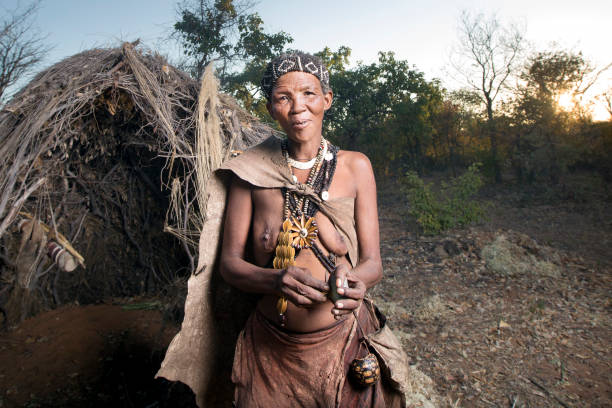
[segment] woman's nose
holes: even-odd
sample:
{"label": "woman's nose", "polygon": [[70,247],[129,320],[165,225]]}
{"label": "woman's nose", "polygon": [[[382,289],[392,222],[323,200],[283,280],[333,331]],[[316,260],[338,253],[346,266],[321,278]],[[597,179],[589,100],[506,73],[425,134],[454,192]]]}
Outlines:
{"label": "woman's nose", "polygon": [[297,113],[301,112],[305,110],[305,101],[303,97],[302,96],[298,96],[293,99],[293,102],[291,108],[291,112],[293,113]]}

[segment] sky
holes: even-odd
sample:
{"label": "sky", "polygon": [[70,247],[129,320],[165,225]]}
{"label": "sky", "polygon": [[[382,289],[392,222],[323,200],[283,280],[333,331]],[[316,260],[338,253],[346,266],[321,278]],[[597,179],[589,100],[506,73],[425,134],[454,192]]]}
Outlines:
{"label": "sky", "polygon": [[[600,0],[511,0],[458,0],[452,1],[430,0],[330,0],[324,1],[260,0],[252,10],[259,13],[268,32],[285,31],[295,39],[290,47],[316,53],[327,46],[334,50],[343,45],[352,48],[351,62],[375,63],[379,51],[394,51],[399,59],[406,60],[430,78],[439,78],[449,88],[456,88],[459,84],[448,76],[448,56],[457,38],[457,23],[462,10],[490,14],[495,13],[502,22],[515,22],[525,27],[525,36],[535,50],[547,50],[554,41],[562,48],[581,52],[596,65],[602,67],[612,62],[612,47],[608,44],[612,34],[612,1]],[[175,59],[180,56],[177,46],[172,41],[165,41],[176,18],[176,0],[43,0],[36,22],[42,32],[48,35],[47,41],[54,46],[46,61],[48,65],[81,51],[98,46],[112,46],[139,38],[147,46]],[[18,4],[28,4],[27,0],[0,0],[0,14],[12,9]],[[600,92],[612,85],[612,69],[600,78],[596,91]]]}

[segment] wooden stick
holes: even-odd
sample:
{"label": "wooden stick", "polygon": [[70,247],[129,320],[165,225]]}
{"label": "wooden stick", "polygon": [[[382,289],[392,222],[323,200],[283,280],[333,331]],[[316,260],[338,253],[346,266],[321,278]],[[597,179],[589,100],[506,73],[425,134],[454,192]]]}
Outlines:
{"label": "wooden stick", "polygon": [[[66,237],[65,237],[60,233],[55,231],[50,227],[41,221],[39,222],[44,231],[49,234],[49,238],[57,240],[59,244],[65,248],[70,254],[74,256],[82,267],[85,268],[84,258],[79,252],[74,249]],[[26,212],[19,212],[19,214],[31,220],[34,219],[32,215]]]}
{"label": "wooden stick", "polygon": [[556,401],[564,407],[567,408],[571,408],[570,406],[558,397],[552,392],[547,389],[542,385],[539,383],[534,379],[530,377],[527,379],[543,391],[549,396],[553,397]]}
{"label": "wooden stick", "polygon": [[0,225],[0,239],[8,227],[12,222],[24,203],[34,191],[38,189],[47,179],[44,177],[35,182],[32,186],[29,187],[19,199],[14,202],[8,215],[5,217]]}

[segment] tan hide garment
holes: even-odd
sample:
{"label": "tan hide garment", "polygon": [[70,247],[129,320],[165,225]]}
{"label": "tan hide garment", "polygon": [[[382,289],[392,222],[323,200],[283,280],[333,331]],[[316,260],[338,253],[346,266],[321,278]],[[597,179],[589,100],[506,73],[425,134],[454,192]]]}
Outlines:
{"label": "tan hide garment", "polygon": [[226,287],[216,272],[222,236],[223,219],[229,183],[228,170],[254,186],[268,188],[286,188],[307,196],[319,206],[320,211],[330,219],[347,244],[349,260],[354,267],[358,262],[358,249],[354,215],[354,199],[342,198],[323,201],[310,187],[293,182],[291,173],[282,154],[281,139],[273,136],[235,158],[227,160],[208,182],[208,203],[200,237],[198,265],[195,272],[189,279],[184,318],[180,331],[171,342],[156,377],[162,377],[172,381],[179,381],[189,386],[195,394],[197,406],[202,407],[216,400],[214,394],[221,394],[220,387],[229,388],[234,345],[239,332],[255,303],[251,303],[251,310],[244,310],[248,300],[243,300],[247,295]]}
{"label": "tan hide garment", "polygon": [[318,205],[320,211],[328,217],[347,244],[349,259],[353,267],[358,263],[358,248],[354,214],[354,199],[349,197],[340,198],[323,201],[310,186],[293,182],[292,174],[282,154],[280,139],[273,136],[234,159],[230,160],[220,167],[223,169],[230,170],[240,178],[254,186],[266,188],[279,188],[284,187],[291,191],[295,191],[308,197]]}

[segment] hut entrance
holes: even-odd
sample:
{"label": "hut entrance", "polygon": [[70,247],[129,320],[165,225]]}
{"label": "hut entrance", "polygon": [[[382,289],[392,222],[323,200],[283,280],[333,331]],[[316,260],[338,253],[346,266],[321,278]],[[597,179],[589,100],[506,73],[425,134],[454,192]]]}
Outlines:
{"label": "hut entrance", "polygon": [[[232,148],[244,148],[270,134],[269,129],[241,110],[231,98],[218,94],[214,85],[202,94],[199,84],[184,73],[170,66],[161,56],[136,50],[128,42],[120,48],[92,50],[70,57],[41,73],[0,111],[0,232],[0,306],[4,315],[4,323],[13,324],[40,311],[68,303],[96,303],[116,297],[129,297],[137,295],[162,296],[172,299],[179,318],[186,288],[185,283],[196,261],[194,246],[201,223],[200,212],[206,176]],[[198,137],[208,137],[207,149],[202,150]]]}

